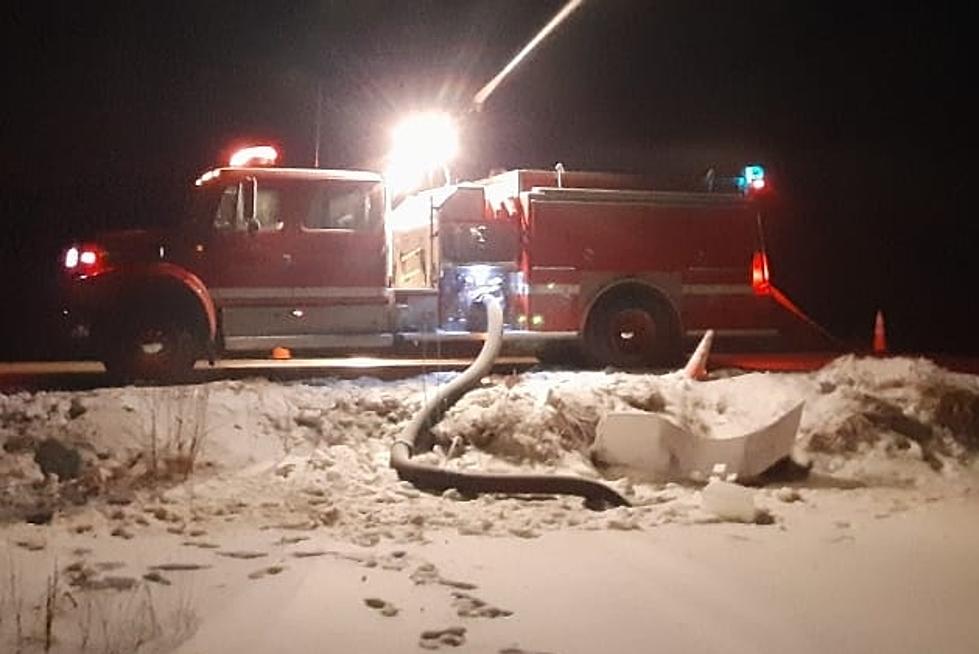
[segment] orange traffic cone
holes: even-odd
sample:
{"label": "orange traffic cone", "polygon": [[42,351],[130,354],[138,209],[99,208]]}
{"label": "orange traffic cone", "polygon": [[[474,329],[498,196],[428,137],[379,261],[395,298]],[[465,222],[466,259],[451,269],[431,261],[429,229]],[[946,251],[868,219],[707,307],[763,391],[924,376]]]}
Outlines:
{"label": "orange traffic cone", "polygon": [[873,335],[872,350],[875,355],[882,355],[887,353],[887,349],[885,325],[884,317],[882,311],[878,310],[875,320]]}
{"label": "orange traffic cone", "polygon": [[272,351],[272,358],[276,360],[287,360],[292,358],[291,352],[288,348],[280,346],[276,346]]}
{"label": "orange traffic cone", "polygon": [[688,361],[683,371],[684,376],[693,380],[702,380],[706,379],[708,375],[707,368],[707,361],[709,357],[714,334],[713,330],[707,330],[703,337]]}

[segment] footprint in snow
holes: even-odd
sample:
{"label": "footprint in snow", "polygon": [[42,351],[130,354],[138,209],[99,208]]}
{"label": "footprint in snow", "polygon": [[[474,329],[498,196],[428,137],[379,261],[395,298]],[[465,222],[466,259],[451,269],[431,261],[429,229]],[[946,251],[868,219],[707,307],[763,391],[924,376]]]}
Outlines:
{"label": "footprint in snow", "polygon": [[216,549],[221,547],[217,544],[204,541],[194,541],[185,541],[181,543],[183,546],[200,548],[201,549]]}
{"label": "footprint in snow", "polygon": [[149,570],[164,571],[192,571],[210,568],[210,565],[191,563],[167,563],[151,566]]}
{"label": "footprint in snow", "polygon": [[165,577],[157,571],[152,571],[143,575],[144,580],[163,585],[171,586],[171,581]]}
{"label": "footprint in snow", "polygon": [[458,616],[462,617],[485,618],[490,618],[507,617],[513,614],[511,611],[493,606],[481,599],[469,594],[461,592],[452,592],[453,601],[452,602]]}
{"label": "footprint in snow", "polygon": [[134,538],[133,534],[122,526],[120,526],[112,530],[110,533],[111,536],[122,538],[128,540]]}
{"label": "footprint in snow", "polygon": [[456,647],[463,645],[466,641],[465,636],[466,631],[465,627],[457,626],[453,626],[444,629],[428,630],[422,632],[420,636],[419,646],[424,649],[435,650],[443,646]]}
{"label": "footprint in snow", "polygon": [[29,551],[39,551],[46,548],[46,541],[39,539],[23,539],[15,541],[15,545]]}
{"label": "footprint in snow", "polygon": [[399,609],[389,602],[378,598],[366,598],[364,601],[365,605],[377,611],[384,617],[393,617],[397,615],[399,611]]}
{"label": "footprint in snow", "polygon": [[277,565],[273,565],[253,572],[248,575],[249,579],[255,580],[263,578],[267,576],[276,575],[282,572],[286,569],[285,566]]}
{"label": "footprint in snow", "polygon": [[94,567],[99,570],[105,572],[117,570],[121,568],[125,567],[125,563],[120,561],[104,561],[94,563]]}
{"label": "footprint in snow", "polygon": [[217,554],[224,557],[247,560],[261,558],[269,555],[265,552],[253,551],[219,551]]}

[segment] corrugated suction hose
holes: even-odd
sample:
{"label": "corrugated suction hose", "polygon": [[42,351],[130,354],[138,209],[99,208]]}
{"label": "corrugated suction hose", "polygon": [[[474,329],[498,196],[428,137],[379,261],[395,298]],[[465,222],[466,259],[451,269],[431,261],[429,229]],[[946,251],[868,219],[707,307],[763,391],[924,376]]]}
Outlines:
{"label": "corrugated suction hose", "polygon": [[486,296],[483,301],[488,317],[487,338],[477,358],[464,372],[439,389],[413,418],[392,446],[390,452],[390,464],[402,479],[410,482],[420,489],[440,492],[453,487],[465,495],[474,495],[482,493],[575,495],[585,498],[587,505],[592,508],[630,505],[627,500],[607,485],[588,479],[564,475],[506,474],[453,471],[415,461],[411,457],[416,450],[430,449],[432,440],[428,429],[439,420],[450,407],[489,372],[501,348],[503,329],[503,316],[499,300]]}

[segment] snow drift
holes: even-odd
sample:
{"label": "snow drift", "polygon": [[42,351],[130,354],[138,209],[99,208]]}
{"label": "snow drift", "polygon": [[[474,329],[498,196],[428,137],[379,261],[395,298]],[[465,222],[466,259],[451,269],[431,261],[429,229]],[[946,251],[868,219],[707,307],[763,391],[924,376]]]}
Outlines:
{"label": "snow drift", "polygon": [[979,443],[979,377],[950,373],[923,359],[844,357],[810,374],[718,373],[712,381],[694,382],[677,375],[646,375],[609,372],[537,372],[490,379],[461,399],[433,429],[437,447],[423,457],[450,468],[571,474],[609,481],[639,507],[594,516],[572,498],[543,502],[491,496],[470,502],[446,502],[400,482],[386,464],[389,445],[424,400],[447,377],[434,374],[395,382],[322,380],[291,384],[254,380],[165,388],[125,387],[82,392],[47,392],[0,395],[0,520],[47,522],[102,502],[182,505],[175,522],[188,522],[200,515],[246,517],[268,524],[329,528],[358,543],[423,538],[427,529],[450,527],[466,532],[532,533],[540,529],[572,525],[625,525],[701,519],[697,488],[614,478],[591,461],[596,425],[608,411],[654,412],[707,439],[746,432],[805,402],[795,457],[814,466],[814,471],[863,483],[921,484],[953,475],[971,464]]}

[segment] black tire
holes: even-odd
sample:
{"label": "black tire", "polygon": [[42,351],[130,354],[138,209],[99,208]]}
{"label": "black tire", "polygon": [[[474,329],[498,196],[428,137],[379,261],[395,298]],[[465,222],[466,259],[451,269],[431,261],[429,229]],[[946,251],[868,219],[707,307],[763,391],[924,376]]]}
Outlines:
{"label": "black tire", "polygon": [[103,347],[103,362],[112,379],[122,382],[148,381],[152,382],[173,383],[187,380],[196,361],[202,353],[201,340],[192,322],[181,316],[179,312],[167,311],[164,307],[142,308],[122,321],[115,328],[106,331],[113,336]]}
{"label": "black tire", "polygon": [[625,368],[641,368],[672,365],[679,355],[679,342],[677,322],[667,302],[651,293],[638,289],[625,289],[600,299],[590,312],[584,335],[584,346],[590,362],[595,365]]}

